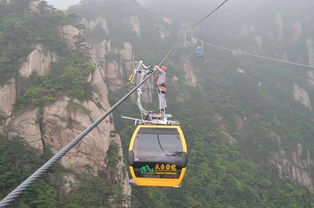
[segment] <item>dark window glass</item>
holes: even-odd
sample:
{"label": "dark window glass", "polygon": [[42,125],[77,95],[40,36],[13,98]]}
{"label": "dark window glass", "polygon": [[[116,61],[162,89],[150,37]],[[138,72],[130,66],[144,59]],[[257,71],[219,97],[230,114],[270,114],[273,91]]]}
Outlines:
{"label": "dark window glass", "polygon": [[182,145],[179,134],[177,129],[170,129],[148,128],[142,128],[139,132],[135,141],[133,150],[134,156],[135,161],[158,162],[176,163],[181,161],[182,154],[183,148],[182,150]]}

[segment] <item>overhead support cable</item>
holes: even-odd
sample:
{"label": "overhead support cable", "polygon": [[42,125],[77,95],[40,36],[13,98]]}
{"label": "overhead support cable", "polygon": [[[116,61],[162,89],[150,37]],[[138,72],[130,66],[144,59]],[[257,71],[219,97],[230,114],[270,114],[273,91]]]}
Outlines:
{"label": "overhead support cable", "polygon": [[305,64],[303,64],[296,62],[289,61],[272,57],[264,56],[265,55],[260,55],[244,51],[241,50],[224,47],[214,44],[206,42],[202,40],[205,45],[218,49],[223,50],[230,52],[234,55],[244,55],[259,58],[263,59],[277,62],[292,65],[302,67],[314,70],[314,66],[309,65]]}
{"label": "overhead support cable", "polygon": [[191,27],[192,28],[193,28],[199,25],[203,22],[210,16],[214,13],[226,3],[229,1],[227,0],[226,0],[223,2],[217,7],[206,16],[200,20],[194,23]]}
{"label": "overhead support cable", "polygon": [[[73,148],[88,134],[99,124],[106,118],[120,105],[132,94],[146,82],[156,71],[155,68],[146,78],[123,97],[107,111],[104,115],[97,119],[97,120],[84,130],[76,137],[52,157],[43,165],[30,176],[10,193],[4,198],[0,202],[0,208],[4,208],[4,207],[8,206],[16,199],[30,186],[38,180],[54,165],[66,154]],[[164,58],[160,61],[159,65],[162,65],[165,60],[173,53],[179,40],[179,33],[177,38],[172,46]],[[226,0],[208,15],[201,20],[191,26],[194,27],[200,24],[204,21],[224,4],[229,0]]]}
{"label": "overhead support cable", "polygon": [[[156,71],[155,68],[146,78],[123,97],[115,104],[102,116],[93,123],[87,128],[84,130],[50,159],[22,183],[17,187],[8,195],[0,201],[0,208],[3,208],[7,206],[22,194],[28,187],[34,183],[54,165],[67,153],[73,148],[88,134],[99,124],[107,117],[120,105],[132,94],[146,82]],[[174,50],[178,41],[179,35],[176,40],[164,58],[160,61],[160,65],[169,57]]]}
{"label": "overhead support cable", "polygon": [[163,63],[172,53],[174,51],[179,40],[179,36],[180,37],[178,33],[177,38],[172,46],[165,57],[160,61],[159,66],[163,64]]}
{"label": "overhead support cable", "polygon": [[83,131],[69,143],[64,147],[50,159],[42,166],[35,172],[30,176],[21,184],[16,188],[8,195],[0,201],[0,208],[6,207],[7,206],[18,197],[31,185],[34,183],[54,165],[68,152],[75,146],[88,134],[99,124],[107,117],[120,105],[132,94],[148,80],[155,72],[155,70],[153,70],[146,78],[133,89],[122,98],[115,104],[102,116],[93,123],[87,128]]}

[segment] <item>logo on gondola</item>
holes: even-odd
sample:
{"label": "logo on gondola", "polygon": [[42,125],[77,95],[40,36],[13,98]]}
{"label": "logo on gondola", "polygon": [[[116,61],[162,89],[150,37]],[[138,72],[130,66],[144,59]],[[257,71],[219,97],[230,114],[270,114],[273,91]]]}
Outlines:
{"label": "logo on gondola", "polygon": [[143,175],[144,174],[148,172],[150,173],[154,173],[154,169],[152,169],[147,165],[142,167],[141,166],[140,171]]}
{"label": "logo on gondola", "polygon": [[156,164],[155,166],[155,170],[158,171],[176,171],[177,169],[176,170],[176,165],[174,164],[172,165],[168,164],[164,165],[164,164],[159,165],[161,164]]}

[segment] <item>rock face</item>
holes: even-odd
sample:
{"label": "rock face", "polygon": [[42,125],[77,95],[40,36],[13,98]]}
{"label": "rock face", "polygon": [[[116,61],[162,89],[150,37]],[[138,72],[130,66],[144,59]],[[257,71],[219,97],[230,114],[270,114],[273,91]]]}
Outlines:
{"label": "rock face", "polygon": [[134,56],[132,44],[128,42],[123,42],[123,48],[115,48],[111,46],[111,41],[103,40],[98,43],[93,43],[88,47],[90,48],[91,60],[96,66],[99,70],[103,78],[108,84],[110,90],[113,91],[120,89],[123,85],[123,78],[133,72],[134,67]]}
{"label": "rock face", "polygon": [[[91,52],[90,50],[92,57],[91,55],[92,61],[94,64],[100,68],[105,69],[106,65],[106,58],[105,60],[107,53],[108,55],[111,50],[111,41],[104,40],[97,44],[93,44],[90,46],[91,50]],[[105,70],[102,70],[102,72],[105,72]]]}
{"label": "rock face", "polygon": [[[124,70],[120,72],[121,74],[120,78],[115,81],[117,83],[116,86],[117,84],[119,89],[120,88],[122,87],[121,83],[123,83],[123,76],[121,75],[130,75],[136,67],[135,65],[136,65],[134,61],[132,60],[136,59],[134,57],[133,48],[132,44],[128,42],[124,42],[123,46],[124,46],[119,52],[121,56],[121,59],[120,68]],[[143,97],[143,100],[146,102],[151,102],[151,93],[145,93]],[[150,87],[152,83],[147,82],[142,88],[147,90]]]}
{"label": "rock face", "polygon": [[[39,109],[27,110],[21,114],[12,115],[13,107],[16,101],[16,83],[15,79],[10,80],[6,85],[0,87],[0,116],[1,121],[0,128],[4,128],[8,130],[8,137],[20,136],[28,143],[42,153],[45,145],[50,146],[53,152],[57,152],[67,144],[84,129],[101,116],[110,108],[108,97],[108,89],[105,83],[105,79],[118,81],[117,86],[122,85],[121,76],[121,70],[131,70],[132,66],[127,64],[123,65],[125,60],[129,60],[133,58],[132,44],[124,43],[124,48],[113,51],[121,57],[121,63],[110,61],[113,66],[107,70],[106,65],[106,55],[111,52],[111,46],[110,41],[105,40],[91,48],[91,60],[95,65],[95,69],[90,75],[88,80],[92,88],[91,100],[81,102],[77,100],[73,100],[66,96],[58,97],[54,103]],[[65,167],[70,168],[79,173],[88,172],[96,175],[106,168],[106,159],[111,140],[110,133],[114,128],[111,115],[106,120],[101,123],[74,148],[67,155],[62,158],[61,162]],[[23,63],[19,71],[19,76],[26,80],[33,73],[42,76],[49,71],[50,64],[57,61],[57,55],[49,51],[45,51],[42,45],[37,45],[27,58],[27,62]],[[61,34],[71,47],[75,47],[76,41],[76,37],[81,34],[78,29],[71,25],[67,25],[62,28]],[[124,171],[122,158],[118,166],[120,171],[119,181],[124,188],[125,194],[130,195],[130,188],[127,175]],[[96,26],[100,23],[103,27],[106,22],[99,20],[95,21]],[[121,145],[120,137],[116,137],[115,142]],[[69,181],[76,181],[72,176],[66,176],[73,179]],[[122,157],[122,149],[120,149],[120,156]]]}
{"label": "rock face", "polygon": [[21,115],[18,116],[11,121],[10,129],[9,138],[11,138],[15,136],[19,136],[25,139],[26,142],[30,145],[36,149],[41,152],[43,152],[43,140],[42,142],[40,127],[38,122],[37,115],[38,109],[34,109],[36,110],[27,111]]}
{"label": "rock face", "polygon": [[120,50],[121,57],[124,63],[124,67],[127,72],[129,72],[133,71],[134,67],[133,61],[130,61],[134,59],[133,55],[133,51],[132,44],[128,42],[124,42],[124,48]]}
{"label": "rock face", "polygon": [[275,16],[275,22],[277,26],[277,38],[279,41],[283,40],[283,36],[284,32],[283,31],[284,27],[283,18],[281,13],[277,13]]}
{"label": "rock face", "polygon": [[[90,125],[95,120],[102,115],[105,111],[100,109],[93,101],[89,101],[81,103],[77,101],[71,101],[83,106],[90,111],[90,114],[83,112],[78,109],[69,108],[70,99],[65,96],[52,105],[44,108],[43,130],[44,134],[44,140],[46,144],[52,147],[53,151],[58,151],[68,143],[84,129]],[[112,123],[111,125],[108,118],[107,120],[98,125],[98,127],[85,137],[83,141],[78,144],[76,148],[72,149],[67,155],[62,158],[61,162],[65,167],[69,167],[78,172],[87,171],[91,172],[96,175],[99,171],[105,167],[104,160],[107,151],[109,147],[110,137],[110,132],[112,129]]]}
{"label": "rock face", "polygon": [[[99,43],[91,45],[91,49],[92,59],[93,63],[98,67],[103,77],[109,85],[109,90],[114,91],[120,89],[123,85],[123,79],[126,75],[131,73],[134,68],[134,60],[133,62],[134,56],[133,51],[132,44],[128,42],[123,42],[123,48],[116,48],[112,49],[110,41],[104,40]],[[106,55],[116,57],[113,59],[108,59]]]}
{"label": "rock face", "polygon": [[[135,57],[132,44],[128,42],[123,42],[123,48],[115,48],[111,47],[110,41],[103,40],[98,46],[94,46],[92,53],[96,55],[96,62],[98,61],[99,65],[101,69],[100,71],[104,74],[105,79],[108,84],[110,90],[115,91],[123,87],[123,80],[127,78],[133,71],[137,66],[136,60],[134,62]],[[151,91],[154,87],[153,81],[149,81],[144,84],[142,89],[145,93],[142,95],[142,99],[143,103],[152,103],[152,95]],[[108,54],[120,57],[113,60],[109,60],[107,59],[105,63],[104,60]],[[132,96],[132,99],[135,100],[135,96]]]}
{"label": "rock face", "polygon": [[308,78],[308,84],[311,89],[314,89],[314,71],[309,71],[307,72]]}
{"label": "rock face", "polygon": [[170,25],[171,23],[172,25],[172,23],[171,19],[167,18],[168,17],[164,17],[162,18],[164,22]]}
{"label": "rock face", "polygon": [[96,103],[98,104],[101,109],[106,110],[110,108],[110,105],[107,97],[108,95],[108,89],[104,82],[100,69],[96,68],[93,74],[91,81],[91,85],[93,89],[93,93],[92,100]]}
{"label": "rock face", "polygon": [[77,28],[72,25],[65,25],[62,29],[62,35],[63,39],[67,41],[70,47],[75,48],[76,39],[80,33],[80,32]]}
{"label": "rock face", "polygon": [[35,72],[38,76],[42,76],[47,72],[48,72],[50,64],[56,61],[57,60],[57,56],[55,53],[47,51],[44,50],[42,44],[41,46],[40,44],[36,46],[35,50],[31,52],[29,56],[27,57],[27,61],[23,64],[19,71],[20,76],[26,78],[28,78],[31,74]]}
{"label": "rock face", "polygon": [[[314,66],[314,42],[312,38],[310,38],[312,37],[308,38],[306,42],[308,50],[308,59],[309,65]],[[314,72],[310,70],[308,72],[308,82],[309,88],[310,86],[313,90],[314,88]]]}
{"label": "rock face", "polygon": [[237,71],[242,74],[246,74],[244,70],[240,68],[238,68]]}
{"label": "rock face", "polygon": [[114,60],[110,62],[109,62],[106,69],[106,77],[108,81],[109,85],[109,89],[112,91],[113,91],[117,90],[121,88],[123,84],[122,80],[120,79],[121,75],[119,71],[119,67],[118,63]]}
{"label": "rock face", "polygon": [[306,107],[310,109],[311,111],[312,109],[312,108],[308,92],[307,92],[302,88],[298,85],[296,84],[293,85],[294,93],[293,93],[295,101],[297,101],[302,104]]}
{"label": "rock face", "polygon": [[[124,175],[123,173],[126,173],[122,170],[125,168],[125,163],[124,165],[123,160],[120,160],[117,165],[118,173],[119,182],[120,181],[122,181],[122,186],[124,195],[129,196],[131,196],[131,192],[132,192],[131,188],[129,184],[129,178],[128,174]],[[123,153],[122,148],[121,139],[119,135],[115,135],[111,138],[111,142],[116,144],[118,148],[118,154],[122,159],[123,157]],[[127,201],[124,205],[124,207],[130,207],[131,205],[131,201]]]}
{"label": "rock face", "polygon": [[309,37],[306,42],[308,50],[308,61],[311,66],[314,66],[314,42],[312,38],[310,37]]}
{"label": "rock face", "polygon": [[[165,27],[167,26],[168,26],[172,24],[171,20],[165,17],[163,17],[163,23],[165,23],[165,24],[159,24],[159,29],[160,27],[159,31],[160,37],[163,39],[169,36],[170,35],[170,31]],[[166,24],[166,26],[164,25]]]}
{"label": "rock face", "polygon": [[[104,114],[106,110],[110,108],[107,96],[108,90],[103,80],[99,69],[97,67],[92,75],[90,80],[93,91],[91,100],[82,102],[65,97],[60,98],[53,104],[44,108],[43,111],[43,129],[42,131],[44,143],[52,147],[53,151],[58,151],[68,143],[84,129],[86,128],[94,121]],[[100,171],[107,165],[104,162],[105,157],[110,144],[110,131],[114,129],[113,125],[110,121],[110,116],[88,135],[84,139],[78,146],[69,152],[61,161],[65,167],[69,167],[79,172],[88,171],[96,175]],[[81,107],[77,108],[71,107],[71,102]]]}
{"label": "rock face", "polygon": [[261,50],[262,48],[263,40],[261,36],[257,35],[255,35],[254,38],[255,42],[257,46],[257,50]]}
{"label": "rock face", "polygon": [[11,79],[8,84],[4,85],[5,86],[0,86],[0,116],[7,118],[11,116],[12,115],[13,107],[16,101],[16,86],[15,79]]}
{"label": "rock face", "polygon": [[[314,190],[314,182],[312,178],[313,178],[311,174],[311,166],[313,165],[313,161],[311,159],[309,150],[304,150],[303,146],[301,144],[297,144],[296,150],[291,153],[291,155],[289,155],[283,150],[280,151],[274,158],[273,162],[277,167],[279,171],[279,175],[281,178],[285,178],[292,179],[297,182],[301,185],[308,188],[309,190],[313,192]],[[279,142],[279,146],[281,144],[279,135],[272,133],[273,138],[274,138]],[[288,160],[287,158],[292,158]]]}
{"label": "rock face", "polygon": [[[256,31],[256,29],[254,25],[250,25],[242,24],[241,25],[237,31],[235,35],[237,36],[235,37],[244,37],[255,33]],[[231,35],[233,35],[232,33]]]}
{"label": "rock face", "polygon": [[[213,116],[213,120],[220,126],[223,131],[222,131],[225,136],[227,136],[227,137],[231,143],[237,143],[237,139],[230,134],[227,129],[226,121],[224,117],[218,114],[216,114]],[[244,127],[244,126],[247,122],[247,117],[242,118],[239,116],[237,116],[235,121],[237,125],[239,130],[242,131]],[[238,120],[239,118],[239,122]]]}
{"label": "rock face", "polygon": [[140,26],[140,22],[138,16],[131,16],[129,19],[130,29],[136,33],[138,37],[141,37]]}
{"label": "rock face", "polygon": [[301,38],[303,34],[303,30],[302,23],[300,21],[296,21],[295,23],[294,21],[293,28],[293,37],[295,41],[301,40],[299,39]]}
{"label": "rock face", "polygon": [[38,0],[37,1],[33,1],[29,3],[29,9],[34,12],[38,12],[39,11],[38,8],[41,2]]}
{"label": "rock face", "polygon": [[[43,150],[43,143],[51,147],[53,152],[57,152],[101,115],[105,113],[105,111],[101,109],[92,101],[82,103],[82,106],[91,111],[89,115],[76,109],[71,109],[69,106],[70,99],[67,97],[62,97],[53,104],[44,108],[42,124],[43,128],[41,131],[37,116],[37,109],[31,111],[27,111],[13,120],[10,126],[10,132],[9,137],[18,136],[22,137],[32,146],[42,152]],[[113,128],[108,119],[100,124],[99,124],[98,128],[93,131],[75,148],[68,153],[61,161],[64,166],[72,169],[78,172],[86,171],[87,165],[91,167],[92,173],[97,174],[97,172],[105,167],[104,160],[107,151],[109,147],[110,137],[110,132]],[[104,106],[109,105],[107,102],[102,102]],[[97,99],[101,100],[101,96]]]}
{"label": "rock face", "polygon": [[195,88],[197,81],[198,83],[198,80],[194,73],[194,70],[190,61],[189,62],[187,58],[184,58],[183,69],[184,67],[185,74],[186,84],[190,86],[194,86]]}
{"label": "rock face", "polygon": [[248,126],[249,120],[248,122],[248,117],[244,116],[240,116],[238,114],[235,118],[235,123],[239,132],[241,132]]}
{"label": "rock face", "polygon": [[[39,109],[28,109],[24,112],[19,114],[12,114],[13,108],[16,101],[16,89],[19,84],[13,79],[9,81],[6,85],[0,87],[0,129],[7,129],[9,138],[17,136],[24,138],[25,141],[42,153],[45,146],[49,146],[54,153],[60,150],[74,138],[84,129],[104,114],[110,107],[108,99],[108,89],[106,83],[110,83],[110,90],[114,91],[122,87],[124,78],[134,69],[134,56],[132,44],[128,42],[124,42],[122,46],[112,46],[110,40],[103,40],[98,43],[91,43],[90,48],[90,61],[95,65],[95,69],[90,75],[88,79],[92,89],[91,99],[83,102],[70,98],[63,94],[56,98],[55,102]],[[97,175],[106,168],[106,164],[107,152],[111,143],[113,142],[118,145],[119,155],[121,158],[117,166],[118,171],[117,178],[117,182],[121,184],[125,195],[130,196],[131,192],[128,175],[125,171],[125,166],[123,162],[123,154],[120,137],[118,135],[114,137],[109,136],[114,128],[113,119],[110,115],[106,120],[101,123],[74,148],[62,158],[61,162],[64,167],[69,168],[78,173],[87,172]],[[18,76],[22,81],[26,80],[35,72],[39,77],[44,75],[50,70],[50,65],[58,60],[56,53],[44,49],[43,45],[38,44],[21,66]],[[78,41],[82,35],[81,31],[72,25],[66,25],[60,29],[60,36],[67,42],[70,47],[76,49]],[[109,32],[106,20],[100,17],[90,21],[86,21],[84,25],[88,25],[88,29],[92,30],[100,27],[108,34]],[[131,28],[140,38],[140,24],[138,16],[133,16],[127,20]],[[74,182],[76,180],[74,176],[69,175],[67,180]],[[35,10],[36,5],[31,5]],[[4,116],[6,122],[2,122]],[[131,206],[127,203],[125,207]]]}
{"label": "rock face", "polygon": [[109,34],[108,25],[106,20],[101,17],[97,17],[97,18],[92,20],[88,20],[84,18],[82,18],[81,23],[87,28],[91,30],[92,30],[98,27],[102,28],[106,33],[107,34]]}
{"label": "rock face", "polygon": [[169,36],[170,32],[167,30],[161,25],[160,24],[160,28],[159,33],[161,38],[164,39]]}

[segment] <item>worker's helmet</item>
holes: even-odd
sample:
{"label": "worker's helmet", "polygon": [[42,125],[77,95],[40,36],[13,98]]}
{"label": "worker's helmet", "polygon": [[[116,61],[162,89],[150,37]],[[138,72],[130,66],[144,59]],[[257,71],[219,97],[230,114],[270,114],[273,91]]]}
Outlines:
{"label": "worker's helmet", "polygon": [[167,67],[165,66],[161,66],[161,69],[165,71],[166,72],[167,71]]}

